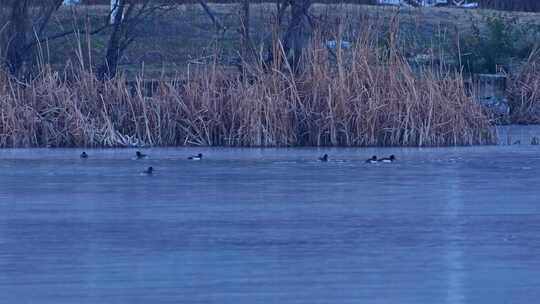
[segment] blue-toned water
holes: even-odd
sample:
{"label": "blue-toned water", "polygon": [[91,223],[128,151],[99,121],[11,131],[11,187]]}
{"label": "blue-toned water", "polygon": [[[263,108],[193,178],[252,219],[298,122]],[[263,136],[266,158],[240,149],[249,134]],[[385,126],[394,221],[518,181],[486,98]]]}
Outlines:
{"label": "blue-toned water", "polygon": [[[86,150],[90,156],[86,161],[79,158],[80,150],[0,150],[0,303],[315,303],[536,303],[540,296],[540,147],[522,144],[513,146],[425,149],[148,149],[149,160],[133,160],[134,150]],[[397,163],[370,165],[362,162],[372,154],[397,156]],[[202,161],[188,161],[185,157],[200,151],[206,155]],[[331,155],[328,164],[315,161],[323,152]],[[157,170],[152,177],[140,174],[149,165]]]}

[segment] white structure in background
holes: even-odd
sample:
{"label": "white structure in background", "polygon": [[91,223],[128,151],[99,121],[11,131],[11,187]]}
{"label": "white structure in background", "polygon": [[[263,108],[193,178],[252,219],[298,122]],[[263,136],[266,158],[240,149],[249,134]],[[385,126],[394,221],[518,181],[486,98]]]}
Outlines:
{"label": "white structure in background", "polygon": [[407,5],[403,0],[377,0],[378,3],[384,5],[394,5],[398,6]]}
{"label": "white structure in background", "polygon": [[[327,48],[334,50],[337,49],[338,45],[337,41],[335,40],[327,40],[325,44]],[[341,48],[344,49],[350,49],[352,45],[351,41],[343,40],[341,42]]]}
{"label": "white structure in background", "polygon": [[457,7],[466,8],[477,8],[479,3],[468,0],[377,0],[379,4],[387,5],[406,6],[410,6],[415,3],[419,6],[430,7],[441,5],[446,5],[451,4]]}
{"label": "white structure in background", "polygon": [[418,2],[423,6],[430,6],[443,5],[448,4],[448,0],[423,0],[419,1],[416,2]]}
{"label": "white structure in background", "polygon": [[474,3],[467,3],[460,5],[460,7],[465,8],[478,8],[479,6],[480,5],[476,2],[472,2]]}
{"label": "white structure in background", "polygon": [[406,6],[410,6],[410,2],[416,2],[418,5],[423,6],[432,6],[448,4],[449,0],[413,0],[409,1],[401,0],[378,0],[379,5],[380,4],[389,5]]}
{"label": "white structure in background", "polygon": [[469,2],[466,0],[453,0],[454,5],[455,5],[462,8],[478,8],[479,6],[478,2]]}
{"label": "white structure in background", "polygon": [[111,8],[111,16],[110,23],[112,26],[115,22],[116,16],[118,12],[118,8],[120,0],[111,0],[111,4],[110,2]]}

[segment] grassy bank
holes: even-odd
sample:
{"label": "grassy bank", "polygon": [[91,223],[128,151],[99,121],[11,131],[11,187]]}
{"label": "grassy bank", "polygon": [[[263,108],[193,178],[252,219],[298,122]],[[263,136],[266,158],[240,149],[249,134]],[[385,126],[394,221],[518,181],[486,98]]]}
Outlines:
{"label": "grassy bank", "polygon": [[[225,31],[218,31],[200,6],[196,4],[186,4],[166,12],[159,18],[145,21],[141,26],[136,40],[126,51],[120,62],[120,69],[131,79],[136,78],[144,64],[145,78],[176,77],[177,71],[184,71],[189,63],[204,62],[207,57],[212,55],[217,44],[221,50],[226,63],[237,57],[241,42],[239,35],[240,6],[232,4],[212,4],[211,9],[226,29]],[[378,19],[380,35],[385,35],[389,24],[399,11],[400,47],[405,57],[414,61],[417,55],[426,55],[433,51],[445,57],[447,62],[451,60],[457,61],[456,54],[459,47],[464,48],[456,41],[478,31],[482,33],[487,32],[485,19],[494,15],[508,23],[516,24],[516,27],[529,29],[540,28],[540,14],[512,12],[497,12],[486,10],[467,10],[451,8],[425,8],[417,9],[348,4],[322,4],[318,3],[313,5],[311,11],[317,22],[326,23],[326,27],[333,27],[337,18],[344,18],[349,26],[345,34],[345,39],[354,40],[358,30],[371,19]],[[54,34],[75,27],[81,30],[99,28],[109,13],[109,6],[64,7],[47,29],[47,34]],[[251,37],[254,48],[258,50],[265,47],[271,39],[270,25],[276,13],[276,6],[269,3],[252,4],[251,17]],[[68,36],[63,39],[53,41],[45,46],[44,60],[51,63],[54,69],[63,70],[67,60],[77,62],[78,42],[73,36]],[[83,51],[91,54],[92,61],[87,59],[87,64],[99,64],[105,53],[109,32],[105,31],[89,38],[81,37]],[[526,37],[522,36],[515,43],[526,44],[526,40],[538,40],[540,37]],[[474,53],[478,49],[474,46],[463,51]],[[479,41],[477,45],[485,45],[484,41]]]}
{"label": "grassy bank", "polygon": [[[535,38],[530,31],[517,31],[537,27],[537,14],[502,13],[489,28],[481,22],[489,12],[452,9],[404,9],[351,5],[314,5],[314,34],[303,59],[305,69],[300,73],[293,73],[285,61],[278,58],[270,69],[263,69],[255,59],[270,47],[282,55],[277,32],[270,30],[274,7],[267,4],[254,4],[251,25],[254,54],[243,75],[235,65],[239,62],[238,6],[217,3],[211,7],[228,30],[218,33],[198,5],[183,5],[143,24],[137,40],[127,50],[121,61],[119,77],[100,82],[94,77],[95,68],[103,56],[108,35],[106,31],[94,36],[74,35],[38,46],[39,73],[29,80],[16,80],[0,73],[0,147],[105,147],[143,145],[166,146],[191,145],[250,146],[433,146],[491,144],[496,141],[491,131],[494,121],[489,113],[473,101],[473,93],[466,83],[470,76],[462,69],[471,61],[475,67],[500,65],[502,47],[517,55],[503,64],[511,73],[508,95],[512,104],[511,121],[521,123],[540,122],[540,93],[539,52],[533,52],[524,65],[519,57]],[[62,11],[48,32],[53,33],[64,30],[69,23],[80,29],[94,29],[108,12],[106,7],[84,7]],[[334,39],[351,41],[352,48],[330,50],[324,47],[326,41]],[[500,20],[513,20],[511,28],[499,28]],[[509,45],[514,37],[521,37],[517,46]]]}
{"label": "grassy bank", "polygon": [[7,77],[0,78],[0,147],[42,147],[160,145],[287,146],[427,146],[490,144],[495,140],[490,130],[489,118],[467,93],[461,75],[432,68],[414,72],[409,64],[392,45],[389,49],[379,47],[377,35],[371,31],[359,36],[347,57],[339,48],[334,61],[318,39],[312,42],[304,58],[306,69],[302,74],[292,73],[284,60],[277,60],[270,72],[263,72],[256,64],[251,67],[249,81],[216,64],[201,66],[178,80],[164,80],[148,88],[141,79],[131,85],[122,77],[103,82],[97,81],[93,74],[77,68],[67,68],[61,74],[45,67],[40,76],[28,83],[19,83]]}

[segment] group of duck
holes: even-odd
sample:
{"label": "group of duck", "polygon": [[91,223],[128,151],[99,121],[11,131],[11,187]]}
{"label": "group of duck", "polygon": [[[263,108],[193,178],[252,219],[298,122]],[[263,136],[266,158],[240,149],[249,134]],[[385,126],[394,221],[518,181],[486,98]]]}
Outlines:
{"label": "group of duck", "polygon": [[[365,163],[373,164],[380,163],[391,163],[395,161],[396,159],[395,155],[390,155],[389,157],[383,158],[378,158],[375,155],[365,161]],[[322,157],[319,157],[319,161],[324,162],[328,162],[329,158],[328,154],[324,154]]]}
{"label": "group of duck", "polygon": [[[375,155],[365,161],[365,163],[373,164],[380,163],[393,163],[396,159],[394,155],[390,155],[389,157],[383,158],[378,158]],[[198,153],[197,155],[193,155],[186,158],[189,160],[203,160],[203,153]],[[149,156],[137,150],[134,157],[139,160],[147,158]],[[142,174],[152,175],[154,171],[153,167],[149,166]],[[328,162],[329,158],[328,154],[324,154],[323,156],[318,158],[319,161],[324,162]],[[81,159],[86,159],[90,156],[86,152],[82,152],[80,156]]]}
{"label": "group of duck", "polygon": [[[148,157],[148,155],[143,153],[139,151],[136,151],[135,156],[136,160],[144,159]],[[190,160],[202,160],[203,158],[203,154],[201,153],[196,154],[198,155],[193,155],[188,157],[187,159]],[[155,169],[151,166],[145,170],[141,173],[148,175],[149,175],[153,174],[154,170]],[[80,155],[81,160],[82,159],[87,159],[90,157],[89,156],[86,152],[82,152]]]}

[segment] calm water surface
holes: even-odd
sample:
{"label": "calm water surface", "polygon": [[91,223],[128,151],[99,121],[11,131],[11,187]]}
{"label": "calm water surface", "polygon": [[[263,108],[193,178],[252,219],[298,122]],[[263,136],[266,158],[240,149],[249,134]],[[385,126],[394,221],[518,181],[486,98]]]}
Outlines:
{"label": "calm water surface", "polygon": [[[0,150],[0,303],[390,303],[536,303],[540,297],[540,147],[527,145],[442,149],[148,149],[149,160],[133,160],[134,150],[87,150],[90,159],[79,160],[80,150]],[[397,154],[398,163],[370,165],[362,161],[373,154],[382,155]],[[186,160],[186,156],[202,151],[207,159],[198,162]],[[153,177],[139,174],[149,165],[157,169]],[[331,155],[328,164],[314,161],[323,153]]]}

